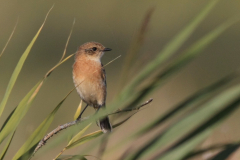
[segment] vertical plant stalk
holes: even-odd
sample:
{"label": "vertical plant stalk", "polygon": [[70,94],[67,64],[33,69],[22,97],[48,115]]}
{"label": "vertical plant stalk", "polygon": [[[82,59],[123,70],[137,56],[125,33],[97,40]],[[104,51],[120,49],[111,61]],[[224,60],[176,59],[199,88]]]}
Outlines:
{"label": "vertical plant stalk", "polygon": [[10,41],[16,29],[19,19],[19,16],[12,32],[11,33],[10,37],[9,38],[2,51],[0,54],[0,59],[1,57],[2,56]]}
{"label": "vertical plant stalk", "polygon": [[66,43],[65,46],[63,54],[59,62],[60,63],[64,58],[65,57],[67,48],[72,34],[75,23],[76,19],[75,21],[75,17],[74,19],[71,30]]}
{"label": "vertical plant stalk", "polygon": [[49,76],[55,68],[56,68],[67,60],[74,55],[75,55],[75,53],[70,55],[64,59],[65,55],[66,55],[66,51],[71,37],[75,23],[75,19],[74,19],[71,30],[66,43],[63,54],[60,60],[57,64],[58,65],[56,65],[52,68],[46,73],[45,78]]}
{"label": "vertical plant stalk", "polygon": [[141,26],[136,36],[133,40],[129,50],[126,55],[126,56],[122,70],[121,77],[122,77],[120,80],[119,87],[125,86],[124,85],[125,83],[128,76],[129,76],[129,72],[134,63],[134,59],[135,61],[137,58],[137,56],[144,42],[146,35],[150,20],[152,16],[154,9],[155,8],[150,8],[147,12],[144,18]]}

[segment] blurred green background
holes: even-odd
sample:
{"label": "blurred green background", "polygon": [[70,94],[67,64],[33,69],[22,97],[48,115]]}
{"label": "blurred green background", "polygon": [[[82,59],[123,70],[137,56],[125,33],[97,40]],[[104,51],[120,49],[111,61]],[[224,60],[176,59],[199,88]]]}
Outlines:
{"label": "blurred green background", "polygon": [[[0,125],[28,91],[43,77],[46,72],[58,62],[62,55],[74,18],[76,22],[67,52],[69,54],[74,53],[81,44],[90,41],[96,41],[101,43],[105,46],[113,49],[111,53],[106,53],[102,59],[103,65],[119,55],[123,56],[106,67],[108,87],[108,93],[107,102],[110,102],[119,91],[119,84],[121,76],[121,70],[124,64],[124,58],[128,50],[132,40],[136,34],[147,11],[153,6],[155,9],[148,28],[146,38],[139,54],[144,55],[144,61],[143,66],[153,58],[173,36],[177,34],[180,30],[194,18],[206,4],[208,0],[149,1],[137,0],[129,1],[124,0],[120,1],[107,0],[103,1],[95,0],[82,1],[78,0],[65,1],[61,0],[37,0],[33,1],[27,0],[12,0],[6,1],[0,0],[0,50],[3,48],[19,16],[19,23],[11,41],[0,61],[0,98],[2,98],[6,89],[9,79],[20,57],[41,25],[47,12],[54,3],[55,5],[24,66],[11,95],[3,116],[0,120]],[[163,113],[175,104],[179,102],[195,91],[220,78],[232,71],[240,67],[240,22],[231,27],[225,32],[209,47],[203,53],[162,88],[150,96],[154,101],[149,107],[132,118],[123,127],[119,127],[113,134],[107,147],[110,147],[122,137],[126,137],[134,130]],[[34,130],[42,121],[73,87],[72,76],[72,71],[73,57],[57,69],[50,77],[41,90],[27,115],[23,120],[18,128],[17,133],[13,140],[15,145],[11,146],[12,153],[16,152]],[[236,0],[221,0],[181,49],[179,53],[197,39],[212,29],[228,19],[240,13],[240,1]],[[225,123],[218,128],[215,132],[203,145],[208,145],[223,142],[234,141],[234,139],[239,138],[240,132],[239,122],[240,120],[240,110],[237,110]],[[59,125],[73,120],[73,116],[80,101],[78,94],[74,91],[64,104],[64,105],[58,113],[50,130]],[[45,151],[45,157],[36,157],[33,159],[52,159],[66,144],[62,144],[50,152]],[[118,149],[118,151],[105,156],[104,159],[113,159],[122,153],[127,148]],[[65,154],[78,153],[86,146],[82,146],[65,152]],[[94,114],[93,109],[89,108],[84,115]],[[12,159],[11,152],[8,152],[6,159]],[[97,129],[97,125],[93,125],[89,132]],[[143,138],[137,143],[143,143]]]}

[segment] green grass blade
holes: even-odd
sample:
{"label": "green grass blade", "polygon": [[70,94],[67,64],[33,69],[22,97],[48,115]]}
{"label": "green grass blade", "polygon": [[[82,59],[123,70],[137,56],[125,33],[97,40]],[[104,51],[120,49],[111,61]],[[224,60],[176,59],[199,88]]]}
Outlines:
{"label": "green grass blade", "polygon": [[[56,113],[62,105],[63,103],[67,98],[75,89],[75,88],[71,90],[63,99],[55,108],[49,115],[39,126],[29,138],[19,150],[16,154],[13,159],[26,159],[26,157],[28,158],[33,154],[35,149],[39,142],[43,137],[51,124],[54,118]],[[53,69],[50,70],[53,71]]]}
{"label": "green grass blade", "polygon": [[[14,131],[22,119],[29,109],[31,105],[31,104],[42,86],[46,79],[55,68],[56,70],[56,68],[67,60],[75,54],[72,54],[60,62],[56,65],[50,70],[47,73],[42,80],[35,85],[22,100],[19,104],[15,111],[5,126],[0,134],[0,144],[13,129]],[[46,20],[48,15],[52,9],[54,7],[52,7],[47,14],[45,20],[43,24],[39,30],[37,34],[38,35]]]}
{"label": "green grass blade", "polygon": [[177,114],[182,110],[184,110],[192,106],[198,102],[204,99],[210,95],[218,91],[231,81],[238,76],[238,73],[235,73],[228,75],[225,77],[224,77],[216,82],[198,91],[182,102],[180,103],[176,106],[171,109],[166,113],[142,128],[135,134],[134,133],[134,137],[137,136],[137,137],[142,135],[150,131],[156,127],[163,123]]}
{"label": "green grass blade", "polygon": [[72,34],[75,23],[75,18],[74,18],[71,30],[70,31],[67,41],[65,45],[65,46],[62,57],[61,58],[59,62],[60,64],[62,62],[66,54],[67,48]]}
{"label": "green grass blade", "polygon": [[[113,125],[112,124],[112,128],[117,128],[118,127],[130,119],[131,117],[137,113],[136,111],[135,113],[134,113],[125,119]],[[101,142],[100,141],[99,139],[99,142],[96,142],[89,145],[88,147],[84,148],[84,150],[82,150],[82,153],[89,152],[87,151],[92,150],[97,147],[96,144]],[[111,153],[110,148],[106,151],[109,152]],[[99,136],[101,136],[100,134]],[[97,138],[96,136],[95,138]],[[124,142],[126,142],[125,140]]]}
{"label": "green grass blade", "polygon": [[33,153],[38,144],[37,142],[36,144],[27,151],[20,157],[16,160],[30,160],[31,156],[32,158],[32,153]]}
{"label": "green grass blade", "polygon": [[[81,136],[86,130],[90,125],[88,125],[73,138],[72,139],[66,147],[58,154],[56,158],[58,158],[65,150],[76,147],[83,144],[96,138],[102,135],[103,135],[103,134],[102,130],[95,131],[95,132],[88,134],[82,137]],[[136,112],[134,113],[125,119],[118,123],[112,126],[114,128],[116,128],[120,126],[127,121],[134,115],[138,112]],[[93,146],[90,148],[92,149],[97,145]]]}
{"label": "green grass blade", "polygon": [[0,133],[5,126],[15,111],[17,107],[15,108],[14,109],[9,115],[3,124],[0,130]]}
{"label": "green grass blade", "polygon": [[19,16],[17,20],[17,21],[14,27],[12,32],[11,32],[10,36],[3,49],[1,53],[0,54],[0,59],[1,57],[2,56],[10,41],[16,29],[19,19]]}
{"label": "green grass blade", "polygon": [[183,112],[196,104],[199,104],[200,102],[208,97],[221,89],[231,81],[238,76],[239,73],[234,73],[236,72],[233,73],[228,75],[208,86],[198,91],[192,95],[191,96],[175,106],[171,109],[161,116],[152,121],[141,128],[126,139],[123,141],[122,139],[121,142],[116,146],[111,148],[110,150],[114,150],[119,147],[123,145],[128,141],[132,139],[136,139],[136,138],[145,134],[146,133],[151,131],[168,120],[177,115],[179,115]]}
{"label": "green grass blade", "polygon": [[102,130],[97,130],[99,131],[96,131],[92,133],[86,135],[77,140],[73,143],[72,144],[71,146],[67,147],[67,149],[78,146],[87,142],[100,136],[104,134],[103,133]]}
{"label": "green grass blade", "polygon": [[2,130],[0,134],[0,143],[2,143],[2,142],[8,135],[9,134],[16,129],[16,128],[28,110],[32,102],[36,95],[36,94],[40,88],[43,82],[44,81],[41,81],[37,83],[28,93],[22,100],[19,104],[18,106],[11,117],[10,118],[5,126]]}
{"label": "green grass blade", "polygon": [[155,76],[151,83],[140,91],[138,95],[137,94],[135,98],[131,98],[134,100],[132,102],[128,104],[128,107],[135,106],[141,99],[145,98],[145,96],[155,90],[160,86],[165,83],[168,78],[181,69],[194,59],[197,56],[207,47],[219,36],[228,28],[234,24],[239,21],[240,17],[235,17],[231,19],[222,24],[218,27],[206,35],[195,43],[177,59],[173,62],[171,63],[167,69]]}
{"label": "green grass blade", "polygon": [[238,150],[240,146],[239,143],[235,143],[237,144],[234,144],[228,147],[216,155],[210,159],[208,160],[225,160],[229,158],[230,158],[231,155]]}
{"label": "green grass blade", "polygon": [[77,143],[75,143],[77,140],[81,138],[81,137],[91,125],[93,123],[91,123],[88,125],[83,129],[76,135],[71,139],[66,147],[66,149],[69,149],[77,146]]}
{"label": "green grass blade", "polygon": [[9,139],[6,143],[5,147],[4,147],[0,156],[0,160],[3,160],[11,143],[15,133],[14,131],[9,138]]}
{"label": "green grass blade", "polygon": [[135,68],[137,64],[138,67],[140,65],[135,63],[139,61],[139,56],[138,54],[142,47],[145,39],[146,37],[147,30],[149,26],[154,10],[154,8],[150,8],[146,13],[141,25],[136,35],[133,39],[131,43],[130,47],[126,55],[122,69],[121,76],[119,84],[120,87],[123,87],[131,72],[133,68],[133,65]]}
{"label": "green grass blade", "polygon": [[23,66],[23,65],[31,50],[42,29],[50,12],[52,8],[51,8],[47,14],[44,21],[42,25],[35,36],[34,37],[30,43],[27,48],[24,52],[19,61],[11,77],[5,93],[3,98],[0,104],[0,118],[1,116],[6,105],[6,104],[11,92],[14,85]]}
{"label": "green grass blade", "polygon": [[160,136],[155,137],[151,143],[151,144],[145,146],[149,146],[144,148],[141,148],[133,157],[132,159],[140,157],[144,155],[148,155],[152,152],[156,150],[158,150],[162,147],[175,141],[186,134],[196,126],[197,126],[202,123],[207,119],[208,119],[212,116],[217,112],[222,109],[227,105],[240,96],[240,85],[236,85],[238,86],[234,86],[220,94],[202,106],[195,112],[191,114],[182,120],[180,121],[172,127],[171,127],[164,132],[167,132]]}
{"label": "green grass blade", "polygon": [[[39,141],[43,138],[52,122],[55,116],[55,115],[63,103],[70,94],[72,91],[66,95],[66,96],[55,108],[48,116],[39,126],[32,134],[27,140],[24,144],[18,151],[15,155],[13,159],[14,160],[16,160],[31,149],[33,146],[37,145]],[[31,155],[31,153],[28,154]]]}
{"label": "green grass blade", "polygon": [[[131,117],[137,113],[136,111],[135,113],[134,113],[125,119],[118,123],[113,125],[113,126],[111,127],[116,128],[120,126],[130,119]],[[98,134],[98,132],[102,130],[99,130],[99,131],[98,130],[96,134],[95,132],[96,136],[93,136],[91,133],[89,137],[92,139],[96,138],[101,135],[103,134]],[[83,144],[82,140],[80,140],[78,141],[82,143],[80,144]],[[85,138],[87,138],[86,135]]]}
{"label": "green grass blade", "polygon": [[63,155],[61,156],[55,160],[87,160],[84,155]]}
{"label": "green grass blade", "polygon": [[211,132],[209,131],[207,132],[205,132],[198,136],[188,143],[178,148],[173,152],[170,153],[172,154],[167,154],[167,155],[161,158],[157,158],[155,159],[164,160],[168,160],[172,159],[177,160],[181,160],[182,158],[183,157],[188,153],[193,150],[195,146],[202,142]]}
{"label": "green grass blade", "polygon": [[208,152],[210,152],[216,150],[224,150],[230,148],[234,146],[240,146],[239,142],[234,142],[236,143],[231,143],[215,144],[202,148],[203,147],[196,149],[182,158],[181,160],[191,159],[204,154]]}
{"label": "green grass blade", "polygon": [[[189,133],[179,141],[173,146],[165,152],[164,156],[163,157],[165,158],[161,158],[159,159],[167,160],[168,158],[173,159],[171,158],[176,159],[172,156],[176,156],[176,158],[181,159],[188,154],[201,142],[209,136],[216,127],[234,111],[239,107],[240,102],[240,98],[236,98],[235,100],[228,105],[226,105],[223,109],[213,116],[208,119],[207,121],[202,124],[196,129],[190,133]],[[162,157],[161,153],[160,155],[156,157]],[[218,100],[221,101],[221,100],[222,99]]]}
{"label": "green grass blade", "polygon": [[[148,86],[142,89],[139,94],[135,96],[133,95],[126,97],[125,101],[131,97],[132,101],[132,102],[127,104],[127,107],[130,107],[134,106],[147,95],[151,92],[153,91],[167,80],[167,78],[180,69],[185,65],[191,61],[194,57],[201,53],[202,50],[208,46],[210,42],[214,41],[217,37],[229,27],[238,21],[239,21],[239,17],[235,17],[224,23],[206,35],[198,41],[191,46],[187,51],[185,51],[183,55],[175,61],[162,73],[161,73],[155,77],[154,81]],[[121,101],[116,100],[117,103],[113,103],[113,107],[117,106]],[[147,127],[141,131],[139,131],[143,133],[146,131]],[[151,129],[151,125],[154,125],[155,121],[149,126]],[[128,93],[125,94],[128,95]]]}
{"label": "green grass blade", "polygon": [[[167,78],[168,78],[172,75],[177,71],[178,71],[185,65],[192,60],[194,56],[192,56],[192,59],[188,58],[183,61],[183,59],[178,60],[171,64],[169,68],[162,73],[159,74],[154,78],[152,83],[144,88],[137,94],[134,94],[137,92],[132,92],[135,88],[135,86],[139,85],[145,78],[152,74],[155,69],[159,65],[155,63],[162,63],[156,60],[159,58],[154,59],[150,64],[146,66],[140,74],[140,75],[135,78],[120,94],[115,100],[112,104],[112,108],[115,109],[119,107],[119,104],[125,105],[127,108],[135,105],[136,104],[147,95],[159,87],[161,83],[162,84],[165,83]],[[171,48],[171,45],[174,49],[174,45],[178,48],[180,47],[179,44],[183,44],[183,42],[180,42],[182,37],[182,41],[185,41],[191,34],[189,30],[194,30],[200,22],[201,21],[205,18],[207,14],[213,7],[213,6],[218,2],[214,0],[209,2],[209,3],[191,24],[186,27],[178,36],[169,43],[167,48]],[[163,49],[167,51],[165,53],[161,52],[160,51],[159,57],[163,56],[164,57],[158,59],[165,59],[165,55],[171,54],[167,52],[172,49]],[[195,55],[195,56],[200,53],[198,51]],[[202,40],[206,38],[205,36]]]}
{"label": "green grass blade", "polygon": [[173,55],[182,45],[191,35],[202,21],[203,21],[208,14],[218,1],[219,0],[210,0],[210,1],[202,11],[195,17],[193,21],[182,30],[177,36],[173,38],[173,40],[169,42],[166,46],[150,64],[146,66],[140,74],[135,78],[133,82],[129,85],[127,90],[131,90],[135,87],[137,86],[144,80],[159,67],[160,63],[161,64]]}
{"label": "green grass blade", "polygon": [[82,100],[81,100],[79,105],[76,111],[74,116],[74,120],[78,120],[77,119],[79,116],[81,112],[82,104]]}
{"label": "green grass blade", "polygon": [[[98,137],[102,135],[103,134],[101,130],[94,132],[84,136],[85,137],[77,138],[73,141],[71,145],[75,145],[74,146],[69,146],[65,148],[69,149],[71,147],[71,148],[77,146],[81,145],[82,144]],[[112,126],[114,128],[116,128],[120,126],[127,121],[134,115],[138,112],[136,112],[134,113],[125,119],[118,123]]]}
{"label": "green grass blade", "polygon": [[75,147],[79,145],[80,144],[76,142],[81,138],[82,134],[86,132],[86,130],[90,127],[92,123],[91,123],[84,128],[71,139],[66,147],[53,159],[58,159],[58,157],[62,155],[65,150]]}

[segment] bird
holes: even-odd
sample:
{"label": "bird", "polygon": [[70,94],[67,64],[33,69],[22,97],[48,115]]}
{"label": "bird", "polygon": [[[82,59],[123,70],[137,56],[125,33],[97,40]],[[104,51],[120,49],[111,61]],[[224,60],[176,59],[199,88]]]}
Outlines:
{"label": "bird", "polygon": [[[78,49],[75,55],[75,60],[73,66],[73,81],[76,88],[77,92],[81,98],[86,104],[85,108],[82,111],[78,117],[77,120],[81,119],[81,116],[88,106],[92,106],[96,111],[96,112],[101,108],[105,108],[106,106],[107,87],[106,78],[106,73],[102,63],[101,64],[101,59],[105,52],[111,51],[112,49],[104,47],[101,43],[95,42],[89,42],[82,44]],[[111,132],[112,130],[112,126],[111,124],[108,116],[105,117],[100,119],[98,123],[103,133]]]}

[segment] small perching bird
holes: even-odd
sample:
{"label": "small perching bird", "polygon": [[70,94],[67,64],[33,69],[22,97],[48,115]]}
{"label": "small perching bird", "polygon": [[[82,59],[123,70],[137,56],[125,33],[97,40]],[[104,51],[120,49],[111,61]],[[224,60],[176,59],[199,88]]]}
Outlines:
{"label": "small perching bird", "polygon": [[[81,98],[86,104],[86,106],[81,113],[77,119],[79,120],[81,117],[83,113],[88,106],[92,106],[97,111],[101,108],[105,108],[105,105],[107,92],[106,75],[105,70],[101,62],[101,58],[106,51],[111,51],[111,49],[109,48],[105,48],[102,44],[95,42],[89,42],[80,46],[75,56],[75,62],[73,65],[73,80],[76,87],[77,91]],[[99,124],[101,128],[101,130],[105,133],[112,130],[112,127],[110,122],[108,116],[99,120]]]}

